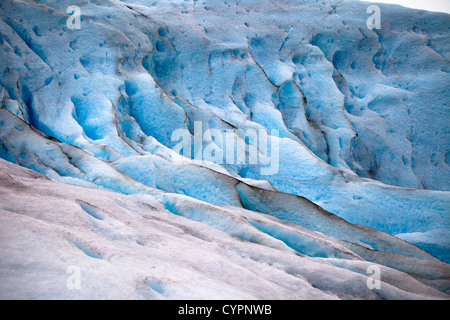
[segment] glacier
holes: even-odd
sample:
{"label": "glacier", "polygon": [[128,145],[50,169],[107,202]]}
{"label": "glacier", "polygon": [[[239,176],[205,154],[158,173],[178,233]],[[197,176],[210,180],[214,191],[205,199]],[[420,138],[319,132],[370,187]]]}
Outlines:
{"label": "glacier", "polygon": [[[381,28],[367,28],[369,2],[351,1],[271,0],[147,0],[43,1],[13,0],[0,3],[0,171],[1,187],[0,297],[20,299],[228,299],[448,299],[450,291],[450,201],[449,87],[450,15],[380,3]],[[231,154],[276,161],[275,171],[267,170],[268,162],[228,161],[229,152],[217,153],[227,142],[217,138],[226,132],[235,144]],[[68,265],[81,269],[81,289],[72,290],[66,285]],[[381,269],[381,289],[368,289],[371,265]],[[180,131],[194,152],[180,153],[180,140],[173,137]],[[70,24],[73,4],[80,9],[79,29]],[[271,147],[264,147],[252,132],[266,134]],[[216,150],[213,158],[198,157],[204,150]]]}

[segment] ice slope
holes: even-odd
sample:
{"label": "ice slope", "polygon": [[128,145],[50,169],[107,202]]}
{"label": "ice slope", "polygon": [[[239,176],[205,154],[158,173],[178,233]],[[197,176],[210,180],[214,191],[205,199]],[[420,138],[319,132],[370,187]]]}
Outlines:
{"label": "ice slope", "polygon": [[[258,239],[272,248],[279,248],[279,242],[263,239],[254,229],[277,238],[292,249],[315,257],[340,258],[353,255],[424,278],[433,255],[450,263],[450,211],[448,153],[449,16],[381,4],[382,28],[370,30],[366,27],[367,3],[347,1],[190,1],[131,1],[101,0],[78,4],[81,10],[81,29],[68,29],[66,8],[74,1],[13,1],[0,3],[0,157],[62,182],[91,188],[112,190],[153,204],[246,240]],[[223,165],[186,158],[174,151],[173,131],[185,128],[194,136],[195,121],[202,121],[202,133],[209,129],[278,130],[279,135],[270,138],[279,145],[279,171],[273,175],[261,175],[261,166],[228,163]],[[264,213],[295,224],[295,228],[303,228],[324,233],[327,237],[312,237],[321,244],[309,245],[302,231],[292,235],[291,230],[260,221],[245,209]],[[395,235],[424,249],[427,253],[388,235]]]}
{"label": "ice slope", "polygon": [[[448,299],[450,268],[447,264],[434,259],[430,261],[371,250],[357,245],[352,246],[335,238],[262,214],[247,210],[213,205],[181,195],[166,193],[161,199],[171,204],[172,212],[167,211],[156,197],[141,194],[132,196],[108,191],[60,183],[35,172],[0,159],[1,218],[0,231],[0,298],[6,299],[241,299]],[[381,289],[371,290],[367,287],[369,265],[381,268]],[[80,270],[79,286],[74,286],[72,270]],[[386,235],[386,242],[400,241]],[[417,250],[414,246],[404,243],[404,247]]]}
{"label": "ice slope", "polygon": [[[47,139],[28,124],[19,119],[6,110],[0,110],[0,122],[2,146],[0,155],[4,158],[63,182],[91,187],[104,188],[127,194],[146,194],[159,197],[165,192],[177,193],[218,205],[231,205],[269,214],[304,227],[329,234],[339,239],[353,242],[374,249],[428,259],[422,252],[416,252],[401,245],[397,247],[390,243],[387,247],[384,243],[385,234],[379,232],[375,237],[372,233],[367,234],[364,227],[348,229],[348,222],[322,209],[305,198],[280,192],[269,185],[259,184],[252,180],[244,179],[239,180],[222,172],[180,161],[176,161],[155,156],[132,157],[121,159],[113,165],[97,158],[75,147],[56,141]],[[431,201],[435,210],[420,214],[413,212],[408,216],[378,216],[376,221],[365,223],[381,225],[385,223],[392,230],[434,230],[439,227],[445,227],[448,222],[448,213],[446,209],[448,202],[445,193],[423,194],[421,201],[428,195],[427,203],[421,205],[415,201],[417,210],[428,207]],[[444,231],[436,237],[427,249],[442,259],[449,248],[441,240],[446,239],[447,235]],[[174,204],[167,200],[162,202],[173,212]],[[300,208],[306,207],[315,214],[311,216]],[[412,194],[418,196],[422,193],[431,193],[427,191],[416,191]],[[360,182],[359,192],[364,192],[363,186]],[[407,204],[411,207],[413,202],[409,200]],[[402,200],[400,193],[398,202]],[[221,224],[227,224],[226,219]],[[215,219],[222,219],[219,215]]]}
{"label": "ice slope", "polygon": [[[448,16],[381,5],[384,25],[380,30],[365,29],[365,4],[350,2],[331,3],[242,1],[238,3],[209,1],[207,5],[197,2],[139,2],[99,1],[81,6],[82,29],[68,29],[65,10],[70,3],[62,1],[34,2],[15,1],[1,5],[2,87],[2,106],[44,133],[107,161],[134,179],[156,188],[184,194],[218,204],[236,204],[236,192],[230,188],[230,178],[214,178],[215,193],[208,184],[213,174],[210,170],[194,168],[178,157],[169,148],[174,146],[169,136],[175,129],[188,128],[192,134],[195,121],[204,121],[203,129],[255,128],[278,129],[280,134],[280,167],[277,175],[261,176],[259,167],[226,164],[225,168],[238,179],[247,178],[267,180],[280,191],[305,197],[349,221],[362,224],[394,234],[432,232],[436,249],[430,249],[441,257],[448,257],[448,246],[442,247],[439,242],[449,243],[447,233],[432,230],[448,229],[448,194],[393,188],[356,177],[353,173],[388,183],[412,187],[448,190],[448,111],[447,104],[448,62],[446,58]],[[10,146],[4,157],[32,168],[38,167],[20,158],[25,151],[32,158],[33,145],[28,150],[12,155]],[[226,173],[222,167],[201,163],[213,170]],[[105,186],[125,190],[127,185],[112,186],[111,181]],[[66,176],[81,178],[70,169],[58,169],[74,173]],[[57,164],[51,164],[44,172],[48,172]]]}

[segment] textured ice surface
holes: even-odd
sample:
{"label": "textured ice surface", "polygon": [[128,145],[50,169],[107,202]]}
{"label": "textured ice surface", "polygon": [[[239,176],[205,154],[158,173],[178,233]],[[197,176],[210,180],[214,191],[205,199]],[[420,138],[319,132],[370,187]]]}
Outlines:
{"label": "textured ice surface", "polygon": [[[108,202],[106,210],[128,210],[146,203],[169,217],[181,225],[193,223],[220,232],[213,242],[220,243],[223,234],[279,250],[314,258],[327,259],[335,267],[351,270],[351,275],[365,274],[366,262],[354,266],[348,260],[361,259],[399,270],[425,281],[443,278],[425,275],[437,259],[450,262],[449,81],[449,15],[380,4],[382,15],[382,29],[367,29],[367,3],[348,1],[251,0],[235,1],[126,1],[99,0],[81,4],[81,29],[68,29],[66,8],[74,1],[4,1],[0,5],[0,157],[61,182],[54,188],[84,190],[110,198],[126,196],[127,202]],[[196,121],[202,121],[202,134],[211,129],[278,131],[271,139],[279,145],[279,169],[274,175],[261,175],[261,165],[228,163],[220,164],[188,158],[174,151],[173,131],[184,129],[195,140]],[[101,231],[80,228],[45,240],[46,226],[39,222],[24,229],[31,236],[20,241],[53,241],[56,247],[70,244],[83,253],[101,263],[106,255],[93,247],[103,245],[114,251],[119,248],[104,242]],[[200,297],[231,297],[238,288],[200,278],[201,271],[194,279],[165,297],[186,297],[189,289]],[[61,221],[81,212],[96,223],[110,222],[102,209],[83,195],[73,199]],[[357,297],[359,289],[351,289],[342,283],[343,288],[307,290],[294,297]],[[143,292],[130,291],[130,297],[157,297],[145,291],[166,292],[163,279],[156,274],[142,280]],[[108,276],[123,279],[123,285],[133,287],[133,277],[123,275],[124,262]],[[23,280],[15,296],[37,297],[42,291],[32,291]],[[28,254],[39,261],[38,249],[26,251],[14,262],[1,262],[5,271]],[[24,218],[5,213],[1,219],[17,227]],[[322,261],[305,273],[326,281],[316,271],[325,265]],[[286,297],[295,284],[276,291],[273,298]],[[211,273],[231,255],[216,261],[211,256]],[[95,285],[81,296],[103,295]],[[17,184],[5,179],[4,189],[20,190]],[[259,297],[257,285],[241,296]],[[46,212],[37,206],[29,208],[30,216]],[[187,241],[177,249],[181,251],[198,244]],[[46,261],[61,261],[57,249]],[[3,196],[0,205],[10,207],[13,200]],[[236,133],[233,137],[245,146],[248,139]],[[210,248],[191,248],[202,257]],[[383,298],[396,298],[394,291],[378,295]],[[8,245],[14,246],[14,235],[5,235]],[[4,165],[5,176],[17,167]],[[50,270],[41,281],[51,282]],[[376,297],[361,291],[361,298]],[[51,199],[45,198],[42,205],[50,206]],[[49,296],[63,294],[56,288]],[[124,222],[118,217],[113,224],[117,226]],[[273,264],[279,258],[268,253]],[[172,232],[159,231],[172,239]],[[130,257],[130,264],[141,265]],[[40,236],[31,234],[36,227]],[[140,249],[129,254],[139,256]],[[269,276],[276,280],[278,271]],[[169,261],[174,255],[165,252]]]}
{"label": "textured ice surface", "polygon": [[[368,235],[373,234],[373,242],[382,241],[388,246],[402,246],[402,254],[387,253],[383,249],[375,250],[347,241],[341,241],[325,233],[321,233],[256,212],[229,206],[218,206],[173,193],[167,193],[159,197],[140,195],[129,196],[113,192],[61,183],[32,171],[0,159],[0,187],[1,191],[0,216],[0,298],[22,299],[263,299],[448,299],[450,267],[415,247],[392,236],[380,235],[377,230],[363,229]],[[382,275],[380,289],[370,290],[366,284],[371,274],[367,271],[369,266],[379,267]],[[79,287],[70,287],[70,280],[74,275],[71,270],[79,270]],[[318,214],[306,206],[299,208],[313,217]],[[362,228],[348,224],[346,228],[358,234]],[[408,257],[412,253],[422,258]]]}

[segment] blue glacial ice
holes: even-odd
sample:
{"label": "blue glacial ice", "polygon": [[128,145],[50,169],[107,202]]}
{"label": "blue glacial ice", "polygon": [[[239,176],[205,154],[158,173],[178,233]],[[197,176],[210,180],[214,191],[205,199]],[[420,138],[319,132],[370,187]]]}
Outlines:
{"label": "blue glacial ice", "polygon": [[[313,270],[324,268],[344,270],[349,277],[363,274],[368,263],[377,263],[391,276],[393,289],[376,296],[384,298],[402,297],[404,290],[423,297],[435,290],[448,293],[450,250],[449,89],[450,15],[379,4],[383,18],[380,30],[366,27],[368,2],[294,0],[190,1],[98,0],[78,5],[81,11],[80,29],[69,29],[67,9],[74,1],[10,1],[0,4],[0,158],[53,179],[54,185],[42,185],[45,191],[30,190],[29,197],[65,188],[73,192],[63,205],[70,213],[53,227],[39,221],[32,227],[44,234],[48,229],[58,245],[88,249],[101,265],[108,256],[105,251],[122,250],[133,241],[133,256],[142,250],[163,260],[164,251],[149,251],[134,244],[149,241],[143,227],[127,227],[127,217],[108,218],[106,212],[118,206],[132,215],[133,224],[159,228],[160,237],[173,240],[180,228],[193,234],[183,235],[182,248],[197,246],[196,253],[216,251],[198,240],[229,246],[234,253],[219,259],[236,263],[236,251],[250,255],[250,247],[240,246],[239,242],[262,245],[273,250],[266,254],[259,251],[254,259],[273,263],[279,258],[285,269],[292,269],[290,255],[310,259],[311,268],[294,271],[324,291],[304,290],[299,296],[351,298],[359,296],[349,288],[325,290],[326,279],[314,278]],[[175,266],[165,281],[160,274],[142,275],[143,285],[129,297],[185,297],[190,286],[166,287],[164,281],[180,283]],[[238,154],[276,161],[275,171],[267,173],[267,164],[199,158],[195,150],[220,150],[226,142],[214,137],[214,132],[229,133],[236,146],[231,157],[238,159]],[[2,161],[5,198],[0,201],[2,212],[23,212],[22,206],[11,204],[18,182],[7,173],[11,170],[18,177],[33,175]],[[212,290],[222,279],[211,278],[211,282],[193,281],[191,286],[206,285],[195,297],[227,297],[231,296],[254,297],[257,290],[242,292],[232,285]],[[397,273],[421,282],[425,291],[410,292],[393,279]],[[181,154],[173,132],[182,132],[193,148],[189,154]],[[270,138],[271,150],[267,150],[246,132],[264,133]],[[146,221],[145,208],[152,208],[152,221],[160,214],[167,215],[163,223]],[[91,202],[87,190],[113,200]],[[2,219],[16,225],[23,219],[6,214]],[[71,230],[68,226],[75,215],[85,220]],[[272,297],[286,297],[289,291],[282,285]],[[26,209],[27,215],[36,219],[39,209]],[[277,158],[264,158],[272,150],[276,146]],[[124,289],[137,279],[123,278]],[[5,241],[17,241],[13,234],[6,234]],[[367,292],[360,297],[374,298]]]}

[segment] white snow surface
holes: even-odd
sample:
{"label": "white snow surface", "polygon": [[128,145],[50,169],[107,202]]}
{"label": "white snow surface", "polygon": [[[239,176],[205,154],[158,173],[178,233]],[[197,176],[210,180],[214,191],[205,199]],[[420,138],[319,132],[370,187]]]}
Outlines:
{"label": "white snow surface", "polygon": [[[128,195],[61,183],[30,170],[0,159],[0,173],[2,201],[0,205],[0,298],[5,299],[381,299],[448,299],[450,266],[423,253],[423,259],[385,253],[331,237],[260,213],[228,206],[217,206],[177,194],[167,193],[158,198],[148,195]],[[369,265],[379,267],[382,275],[380,289],[372,290],[367,287]],[[80,287],[73,289],[68,285],[73,267],[80,269]],[[402,241],[386,234],[382,240],[395,246]],[[405,252],[420,250],[411,245],[401,243]],[[166,211],[162,202],[169,202],[173,212]],[[347,225],[358,233],[358,226]],[[376,234],[376,230],[365,231]]]}
{"label": "white snow surface", "polygon": [[[178,298],[359,299],[449,298],[450,222],[449,71],[450,15],[381,4],[382,29],[367,29],[367,3],[358,1],[266,0],[170,0],[99,0],[76,3],[70,0],[16,0],[0,3],[0,153],[1,185],[0,298],[92,298],[169,299]],[[202,121],[202,129],[279,131],[270,141],[279,145],[279,170],[273,175],[261,175],[261,165],[217,163],[184,157],[173,150],[172,132],[184,128],[194,137],[195,121]],[[378,291],[367,288],[368,266],[381,267],[382,285]],[[66,284],[70,264],[81,268],[81,290],[70,290]],[[76,4],[81,8],[81,29],[68,29],[67,7]]]}

